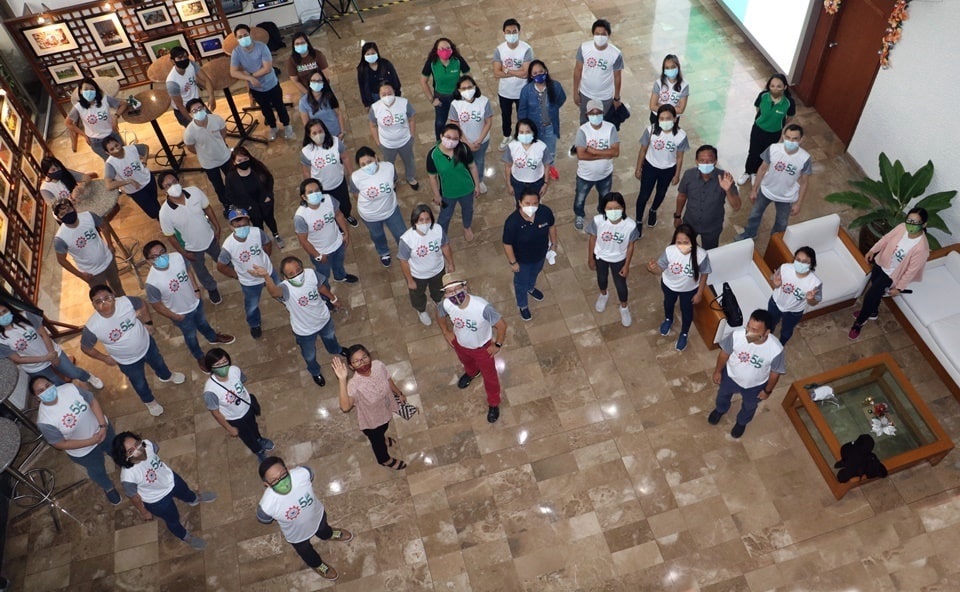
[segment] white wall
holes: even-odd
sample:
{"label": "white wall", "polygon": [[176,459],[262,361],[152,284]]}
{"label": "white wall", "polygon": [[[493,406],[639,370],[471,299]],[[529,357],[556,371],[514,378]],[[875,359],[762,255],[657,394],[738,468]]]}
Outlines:
{"label": "white wall", "polygon": [[[935,175],[926,193],[960,189],[960,110],[958,106],[960,83],[960,2],[949,0],[940,1],[916,0],[909,4],[910,19],[903,23],[902,39],[892,50],[889,69],[879,71],[848,152],[871,178],[879,178],[878,157],[881,149],[893,160],[900,159],[908,170],[915,170],[931,159],[935,166]],[[937,235],[943,244],[960,243],[960,195],[951,209],[942,214],[953,236]]]}

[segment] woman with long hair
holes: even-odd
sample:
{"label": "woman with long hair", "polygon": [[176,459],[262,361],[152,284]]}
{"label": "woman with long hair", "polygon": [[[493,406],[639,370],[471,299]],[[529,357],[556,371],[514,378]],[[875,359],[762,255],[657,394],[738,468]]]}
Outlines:
{"label": "woman with long hair", "polygon": [[307,34],[303,32],[296,32],[292,39],[293,50],[290,58],[287,62],[287,71],[291,80],[301,93],[308,93],[308,85],[314,73],[325,74],[330,68],[326,57],[323,52],[313,47]]}
{"label": "woman with long hair", "polygon": [[103,382],[86,370],[75,365],[52,338],[48,331],[43,327],[43,319],[38,315],[28,312],[21,312],[0,303],[0,358],[7,358],[20,367],[31,377],[43,376],[57,386],[65,384],[63,378],[83,381],[98,390],[103,388]]}
{"label": "woman with long hair", "polygon": [[745,164],[745,172],[738,180],[738,184],[742,185],[753,179],[762,163],[761,155],[770,146],[780,140],[783,128],[789,123],[791,118],[796,114],[796,105],[789,88],[786,76],[781,73],[776,73],[769,78],[764,90],[759,93],[754,103],[756,110],[754,122],[751,128],[749,148]]}
{"label": "woman with long hair", "polygon": [[45,202],[52,208],[53,204],[62,199],[76,200],[82,191],[85,184],[91,180],[90,175],[67,169],[60,160],[53,156],[47,156],[40,161],[40,170],[43,175],[40,186],[40,193]]}
{"label": "woman with long hair", "polygon": [[479,194],[479,175],[472,152],[467,144],[462,141],[462,133],[460,127],[455,124],[447,124],[442,127],[440,141],[427,153],[426,166],[434,196],[434,204],[442,208],[437,222],[447,233],[456,205],[460,203],[465,240],[470,241],[474,238],[472,227],[474,200]]}
{"label": "woman with long hair", "polygon": [[674,107],[677,120],[685,110],[689,95],[689,84],[683,79],[679,58],[673,54],[668,54],[663,59],[660,76],[654,83],[649,103],[650,111],[650,123],[655,124],[658,117],[660,107],[664,105],[670,105]]}
{"label": "woman with long hair", "polygon": [[305,126],[309,120],[319,120],[324,122],[328,129],[333,135],[342,140],[344,135],[344,123],[343,114],[339,102],[323,72],[318,70],[309,77],[309,87],[307,91],[299,100],[298,107],[302,122]]}
{"label": "woman with long hair", "polygon": [[332,196],[339,201],[339,210],[350,225],[354,227],[358,227],[358,222],[352,215],[352,207],[346,180],[353,172],[353,165],[349,158],[344,159],[345,146],[341,139],[331,132],[328,126],[319,118],[305,122],[303,144],[300,161],[304,179],[315,179],[320,182],[322,192]]}
{"label": "woman with long hair", "polygon": [[[106,95],[93,78],[87,77],[81,80],[77,91],[78,101],[71,109],[64,121],[66,127],[72,132],[84,138],[92,151],[106,161],[109,155],[103,144],[104,138],[113,137],[123,146],[122,138],[119,134],[117,118],[123,115],[129,108],[127,103]],[[115,114],[110,110],[115,109]]]}
{"label": "woman with long hair", "polygon": [[360,97],[364,107],[368,108],[380,98],[379,91],[381,83],[386,82],[390,83],[397,96],[402,96],[400,80],[395,67],[390,61],[380,55],[379,48],[375,42],[369,41],[362,45],[360,61],[356,67]]}
{"label": "woman with long hair", "polygon": [[419,204],[413,209],[410,219],[410,228],[400,237],[398,253],[402,272],[406,280],[411,304],[418,313],[419,321],[426,326],[431,325],[431,317],[427,310],[427,290],[429,286],[431,300],[438,305],[443,299],[442,277],[445,273],[455,271],[453,255],[445,231],[437,224],[431,207],[426,204]]}
{"label": "woman with long hair", "polygon": [[648,272],[661,275],[661,286],[664,296],[664,320],[660,326],[659,331],[662,336],[668,335],[674,320],[674,314],[676,303],[679,298],[681,313],[681,328],[676,344],[677,351],[682,351],[687,347],[689,329],[693,321],[693,306],[703,298],[708,276],[711,270],[709,259],[706,250],[698,248],[696,231],[688,224],[682,224],[675,229],[671,243],[660,256],[658,260],[651,260],[648,264]]}
{"label": "woman with long hair", "polygon": [[463,135],[462,140],[472,151],[480,180],[479,187],[480,193],[487,193],[487,188],[483,181],[485,156],[489,146],[493,114],[489,100],[482,95],[479,87],[473,77],[466,75],[461,77],[458,83],[450,109],[448,122],[459,126]]}
{"label": "woman with long hair", "polygon": [[284,248],[285,243],[280,236],[275,216],[274,177],[265,164],[253,156],[246,147],[234,148],[230,163],[231,168],[226,178],[226,188],[233,208],[246,210],[250,217],[251,224],[262,230],[265,224],[270,230],[280,249]]}
{"label": "woman with long hair", "polygon": [[657,109],[657,120],[645,129],[640,141],[641,146],[638,156],[634,176],[641,181],[636,204],[636,219],[638,223],[638,230],[642,236],[642,222],[647,202],[656,188],[656,193],[647,218],[647,227],[654,227],[657,223],[657,212],[664,200],[669,186],[678,184],[680,179],[684,154],[690,149],[686,132],[680,129],[678,112],[671,104],[664,104]]}
{"label": "woman with long hair", "polygon": [[422,69],[420,83],[427,100],[435,107],[435,137],[439,140],[449,113],[450,105],[454,98],[454,92],[461,76],[470,72],[470,67],[466,60],[461,56],[455,44],[449,38],[441,37],[435,41]]}
{"label": "woman with long hair", "polygon": [[595,215],[585,229],[588,236],[588,267],[596,271],[599,293],[594,309],[599,313],[604,312],[608,298],[608,276],[612,277],[620,305],[619,309],[622,326],[629,327],[632,323],[632,317],[628,308],[628,290],[627,279],[636,241],[640,238],[638,230],[639,223],[627,216],[625,202],[621,193],[611,192],[601,198],[600,205],[602,213]]}
{"label": "woman with long hair", "polygon": [[[560,133],[560,109],[566,101],[566,96],[562,86],[559,82],[552,79],[544,62],[540,60],[533,60],[530,64],[527,81],[520,94],[518,109],[518,119],[527,119],[533,122],[537,129],[539,139],[545,143],[550,154],[552,162],[556,160],[556,146]],[[551,165],[551,175],[557,178],[556,169]],[[545,112],[547,117],[542,117]]]}
{"label": "woman with long hair", "polygon": [[772,279],[774,287],[767,308],[770,318],[769,329],[772,335],[782,318],[783,323],[779,340],[784,347],[793,334],[796,326],[800,321],[807,305],[815,306],[822,301],[822,282],[814,272],[818,263],[815,250],[808,246],[802,246],[795,251],[793,261],[782,265],[776,270]]}

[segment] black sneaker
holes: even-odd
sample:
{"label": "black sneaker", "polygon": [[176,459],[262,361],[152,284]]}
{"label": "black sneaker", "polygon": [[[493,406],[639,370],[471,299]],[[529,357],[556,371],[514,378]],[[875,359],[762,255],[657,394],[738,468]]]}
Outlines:
{"label": "black sneaker", "polygon": [[350,284],[357,283],[359,279],[357,276],[348,273],[342,278],[338,279],[334,277],[334,281],[342,283],[346,283]]}
{"label": "black sneaker", "polygon": [[731,430],[731,436],[734,438],[739,438],[743,435],[746,426],[736,423]]}
{"label": "black sneaker", "polygon": [[409,184],[410,188],[415,191],[418,191],[420,187],[420,186],[419,182],[415,181],[415,182]]}
{"label": "black sneaker", "polygon": [[380,257],[381,264],[385,267],[390,267],[391,263],[391,257],[389,254]]}
{"label": "black sneaker", "polygon": [[572,156],[576,156],[577,154],[577,150],[575,145],[572,145],[569,150],[569,155]]}
{"label": "black sneaker", "polygon": [[528,293],[532,298],[538,301],[544,301],[544,294],[539,290],[533,287]]}
{"label": "black sneaker", "polygon": [[359,225],[358,221],[355,217],[351,216],[347,216],[346,219],[349,225],[355,228]]}
{"label": "black sneaker", "polygon": [[471,383],[473,379],[480,375],[480,371],[477,371],[474,375],[470,375],[465,372],[459,379],[457,385],[459,389],[466,389]]}
{"label": "black sneaker", "polygon": [[657,226],[657,212],[651,209],[648,213],[647,222],[647,226],[651,228]]}
{"label": "black sneaker", "polygon": [[210,290],[208,293],[209,298],[211,303],[215,305],[219,305],[222,301],[222,297],[219,292],[220,291],[216,290]]}
{"label": "black sneaker", "polygon": [[342,347],[340,352],[338,354],[345,358],[349,358],[349,352],[347,348]]}
{"label": "black sneaker", "polygon": [[707,419],[709,424],[713,425],[717,425],[721,419],[723,414],[714,409],[709,415]]}
{"label": "black sneaker", "polygon": [[256,326],[258,327],[252,327],[250,330],[251,336],[255,339],[259,339],[262,335],[262,330],[260,326]]}
{"label": "black sneaker", "polygon": [[499,418],[500,413],[499,411],[499,407],[492,406],[488,408],[487,421],[490,423],[495,423]]}
{"label": "black sneaker", "polygon": [[529,309],[530,308],[521,308],[520,311],[520,315],[522,320],[525,321],[529,321],[532,319],[532,315]]}
{"label": "black sneaker", "polygon": [[106,497],[111,505],[116,506],[120,504],[122,500],[120,495],[115,488],[111,488],[110,490],[105,492]]}
{"label": "black sneaker", "polygon": [[318,374],[318,375],[312,377],[314,382],[320,387],[324,387],[326,383],[325,379],[322,374]]}

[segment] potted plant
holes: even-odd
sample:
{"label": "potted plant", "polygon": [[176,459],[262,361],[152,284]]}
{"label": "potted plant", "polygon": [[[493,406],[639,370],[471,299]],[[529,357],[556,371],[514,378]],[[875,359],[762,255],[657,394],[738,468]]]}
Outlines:
{"label": "potted plant", "polygon": [[[907,207],[926,190],[934,175],[934,166],[931,160],[914,173],[906,172],[899,159],[892,164],[885,153],[881,153],[879,159],[880,181],[866,178],[848,183],[861,191],[836,192],[826,196],[824,200],[869,212],[853,220],[848,227],[852,230],[860,228],[859,248],[865,253],[884,235],[905,220]],[[957,190],[934,193],[922,198],[914,205],[925,208],[929,215],[927,226],[951,235],[950,229],[938,213],[950,207],[952,199],[957,195]],[[940,248],[940,242],[929,233],[927,237],[932,249]]]}

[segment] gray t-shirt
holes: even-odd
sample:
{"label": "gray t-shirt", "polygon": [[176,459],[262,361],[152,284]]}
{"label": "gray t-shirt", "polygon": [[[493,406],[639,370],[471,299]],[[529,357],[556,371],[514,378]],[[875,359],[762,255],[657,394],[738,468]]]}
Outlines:
{"label": "gray t-shirt", "polygon": [[[258,41],[254,41],[250,51],[238,46],[232,53],[230,57],[231,61],[231,67],[239,67],[246,72],[251,74],[261,69],[266,62],[272,62],[273,58],[267,45]],[[259,87],[253,87],[248,81],[248,85],[253,90],[257,92],[265,92],[270,90],[278,84],[278,80],[274,70],[270,69],[268,73],[258,78],[260,85]]]}

